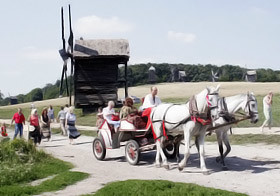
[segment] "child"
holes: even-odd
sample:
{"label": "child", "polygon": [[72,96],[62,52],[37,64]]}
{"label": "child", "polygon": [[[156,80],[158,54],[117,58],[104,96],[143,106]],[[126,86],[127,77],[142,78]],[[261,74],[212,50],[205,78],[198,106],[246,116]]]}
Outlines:
{"label": "child", "polygon": [[1,127],[1,134],[3,137],[7,137],[8,135],[6,131],[6,126],[5,122],[4,122]]}

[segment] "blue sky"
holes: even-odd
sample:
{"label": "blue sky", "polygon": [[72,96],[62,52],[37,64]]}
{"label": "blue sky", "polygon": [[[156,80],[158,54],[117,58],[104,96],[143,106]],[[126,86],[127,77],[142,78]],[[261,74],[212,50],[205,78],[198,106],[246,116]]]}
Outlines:
{"label": "blue sky", "polygon": [[[37,0],[11,0],[1,2],[0,13],[0,44],[1,65],[0,78],[0,90],[5,96],[26,93],[37,87],[42,87],[48,83],[53,83],[61,77],[62,62],[57,51],[62,47],[61,40],[60,6],[66,7],[70,3],[72,7],[72,14],[74,35],[77,39],[81,36],[85,39],[114,38],[123,38],[129,40],[131,53],[130,64],[151,62],[156,63],[177,63],[206,64],[210,63],[215,65],[232,64],[250,68],[268,68],[279,70],[280,57],[279,53],[280,49],[280,2],[276,0],[263,1],[259,0],[213,0],[209,1],[195,0],[143,0],[139,1],[133,0],[82,0],[78,1],[54,0],[47,1]],[[68,24],[66,20],[66,29]]]}

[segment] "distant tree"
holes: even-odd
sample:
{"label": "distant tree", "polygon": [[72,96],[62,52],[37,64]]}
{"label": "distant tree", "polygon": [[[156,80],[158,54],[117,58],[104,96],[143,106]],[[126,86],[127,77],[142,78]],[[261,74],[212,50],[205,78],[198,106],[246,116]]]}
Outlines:
{"label": "distant tree", "polygon": [[35,88],[37,89],[33,89],[30,93],[31,97],[31,101],[39,101],[43,100],[43,93],[41,88]]}

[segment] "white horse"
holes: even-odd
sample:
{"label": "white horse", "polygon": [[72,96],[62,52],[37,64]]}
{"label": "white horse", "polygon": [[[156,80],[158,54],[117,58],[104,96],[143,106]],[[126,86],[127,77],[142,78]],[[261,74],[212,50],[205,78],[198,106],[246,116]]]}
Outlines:
{"label": "white horse", "polygon": [[[247,94],[241,94],[233,96],[228,97],[220,98],[218,102],[218,108],[215,110],[211,111],[213,122],[213,126],[216,126],[228,123],[229,125],[221,127],[215,130],[219,147],[220,157],[215,158],[217,162],[221,162],[223,169],[226,170],[227,168],[224,161],[225,158],[231,150],[231,148],[228,137],[228,131],[231,127],[230,121],[231,122],[235,121],[235,115],[239,110],[243,110],[246,114],[246,118],[247,116],[249,118],[251,123],[257,123],[258,119],[258,112],[257,101],[253,93]],[[227,148],[225,153],[223,155],[223,142]]]}
{"label": "white horse", "polygon": [[[161,157],[163,166],[167,169],[169,168],[166,157],[163,151],[164,143],[166,139],[163,132],[165,127],[166,132],[170,135],[184,134],[185,146],[185,152],[183,160],[179,164],[179,170],[182,170],[186,165],[187,160],[190,154],[190,143],[192,136],[196,136],[196,143],[199,150],[200,156],[200,166],[203,172],[208,172],[205,164],[204,157],[204,141],[206,130],[209,126],[207,125],[203,126],[203,125],[196,121],[191,119],[191,115],[189,109],[189,102],[186,104],[179,105],[167,104],[161,104],[153,109],[150,116],[155,135],[157,136],[156,142],[157,150],[155,163],[158,168],[160,165],[160,157]],[[194,96],[194,100],[196,100],[197,110],[198,114],[200,118],[208,118],[212,107],[217,107],[218,98],[218,94],[220,86],[218,85],[216,88],[212,87],[207,88],[198,94]]]}

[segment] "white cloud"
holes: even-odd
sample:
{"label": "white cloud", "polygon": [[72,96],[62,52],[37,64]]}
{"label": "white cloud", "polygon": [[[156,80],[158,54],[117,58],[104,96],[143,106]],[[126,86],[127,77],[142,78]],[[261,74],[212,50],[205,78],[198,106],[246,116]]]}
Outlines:
{"label": "white cloud", "polygon": [[104,18],[99,17],[94,15],[90,16],[83,17],[79,19],[78,20],[75,25],[75,31],[81,36],[104,35],[103,34],[109,35],[107,34],[122,33],[128,32],[132,30],[132,25],[119,19],[118,17]]}
{"label": "white cloud", "polygon": [[59,54],[58,50],[54,49],[39,49],[33,46],[28,46],[30,47],[23,48],[21,53],[20,56],[25,59],[30,60],[41,60],[50,61],[59,60],[60,57]]}
{"label": "white cloud", "polygon": [[195,41],[196,39],[196,35],[192,33],[184,33],[180,32],[168,31],[167,35],[169,40],[183,41],[183,42],[187,43],[191,43]]}

